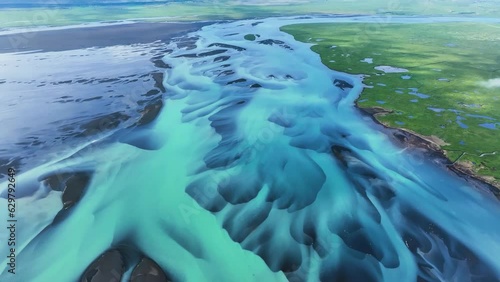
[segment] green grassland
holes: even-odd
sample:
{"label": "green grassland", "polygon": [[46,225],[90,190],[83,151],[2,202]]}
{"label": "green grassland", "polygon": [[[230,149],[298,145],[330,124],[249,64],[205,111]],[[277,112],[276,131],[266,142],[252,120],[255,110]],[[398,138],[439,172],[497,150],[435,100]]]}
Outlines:
{"label": "green grassland", "polygon": [[[427,136],[435,135],[448,144],[442,146],[451,160],[455,160],[464,152],[466,153],[459,160],[473,165],[474,170],[481,175],[494,177],[497,184],[500,179],[500,86],[487,88],[483,83],[500,77],[500,25],[471,23],[419,24],[359,24],[311,24],[286,26],[281,29],[291,34],[299,41],[314,43],[312,50],[320,54],[323,63],[332,69],[353,74],[365,74],[364,83],[367,87],[363,91],[357,102],[360,107],[382,107],[393,112],[389,114],[376,116],[378,120],[391,127],[403,127]],[[386,73],[373,69],[380,64],[407,69],[407,73]],[[479,126],[486,123],[497,123],[494,129]],[[428,97],[408,94],[414,92],[428,95]],[[372,64],[361,61],[366,58],[372,58]],[[430,110],[429,107],[444,109],[443,111]],[[465,124],[469,128],[460,127],[459,122]],[[457,121],[457,115],[465,119]],[[495,151],[499,153],[481,155]],[[469,115],[477,115],[486,117],[474,117]],[[409,90],[416,87],[418,91]]]}
{"label": "green grassland", "polygon": [[268,4],[263,0],[259,2],[249,1],[242,1],[220,0],[221,1],[192,2],[163,4],[139,5],[87,6],[71,6],[63,8],[46,7],[32,8],[3,8],[0,4],[0,27],[56,26],[85,23],[89,22],[134,19],[139,19],[155,21],[168,19],[180,21],[237,19],[277,16],[313,14],[352,14],[405,15],[431,15],[500,17],[500,0],[471,1],[467,0],[424,0],[420,1],[408,0],[326,0],[314,0],[308,3],[291,0],[285,5]]}

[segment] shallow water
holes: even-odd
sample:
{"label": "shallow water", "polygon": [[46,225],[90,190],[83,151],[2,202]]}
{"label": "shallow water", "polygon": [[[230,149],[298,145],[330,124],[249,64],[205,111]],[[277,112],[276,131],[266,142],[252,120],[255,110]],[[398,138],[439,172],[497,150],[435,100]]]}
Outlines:
{"label": "shallow water", "polygon": [[[289,35],[279,31],[279,26],[294,22],[289,20],[270,19],[258,24],[248,21],[210,25],[188,37],[197,37],[196,46],[182,47],[177,42],[168,47],[174,50],[163,59],[168,66],[163,83],[166,95],[162,111],[153,123],[119,130],[112,135],[77,147],[66,156],[35,168],[18,176],[19,230],[18,267],[15,281],[76,281],[95,258],[109,248],[133,248],[155,260],[173,281],[413,281],[419,279],[433,281],[494,281],[500,279],[500,265],[498,261],[500,226],[496,223],[500,215],[500,206],[490,193],[468,183],[417,151],[402,148],[394,144],[386,131],[356,109],[353,104],[363,87],[360,78],[329,70],[307,44],[297,42]],[[49,188],[47,177],[61,172],[90,174],[91,179],[80,201],[68,209],[62,209],[61,192]],[[261,35],[255,42],[242,38],[249,33]],[[124,280],[139,257],[131,257]],[[3,263],[0,280],[10,279]]]}
{"label": "shallow water", "polygon": [[[164,69],[153,66],[151,58],[162,53],[164,46],[160,41],[155,43],[72,50],[54,52],[0,53],[0,76],[4,81],[0,86],[4,105],[0,115],[3,124],[1,129],[2,137],[0,141],[0,163],[10,159],[21,172],[59,157],[72,147],[86,141],[95,140],[112,131],[132,125],[145,106],[161,98],[162,82]],[[0,179],[5,180],[6,170],[1,170]],[[37,76],[33,76],[36,69]]]}
{"label": "shallow water", "polygon": [[490,129],[496,129],[496,124],[494,123],[482,123],[484,124],[479,124],[479,126]]}

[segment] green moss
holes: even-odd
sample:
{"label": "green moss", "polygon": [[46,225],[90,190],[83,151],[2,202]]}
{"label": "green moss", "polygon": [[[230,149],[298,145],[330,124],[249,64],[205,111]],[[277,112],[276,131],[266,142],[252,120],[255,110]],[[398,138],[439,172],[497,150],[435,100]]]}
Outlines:
{"label": "green moss", "polygon": [[[500,179],[500,88],[487,88],[480,83],[500,77],[500,24],[462,23],[447,23],[445,24],[311,24],[286,26],[281,29],[291,34],[298,40],[315,44],[311,49],[320,54],[323,63],[332,69],[353,74],[365,74],[364,84],[372,88],[365,88],[357,102],[360,107],[382,106],[394,113],[377,117],[382,123],[395,127],[404,127],[424,135],[434,135],[444,140],[448,145],[443,146],[451,160],[456,160],[463,152],[467,153],[459,160],[473,162],[478,173]],[[381,65],[385,65],[408,69],[408,73],[384,73],[373,68]],[[490,129],[479,126],[481,124],[498,122],[497,129]],[[462,128],[456,120],[462,118],[460,122],[467,124],[468,128]],[[414,92],[428,95],[428,98],[419,98]],[[373,64],[361,61],[366,58],[373,58]],[[482,155],[480,154],[498,151],[496,155]],[[445,109],[439,113],[428,108]],[[470,115],[486,116],[493,119],[474,117]],[[410,79],[402,79],[407,74]],[[414,91],[409,88],[419,89]],[[320,38],[324,40],[316,42]]]}
{"label": "green moss", "polygon": [[244,37],[244,39],[251,41],[255,41],[256,40],[256,36],[253,34],[246,34]]}

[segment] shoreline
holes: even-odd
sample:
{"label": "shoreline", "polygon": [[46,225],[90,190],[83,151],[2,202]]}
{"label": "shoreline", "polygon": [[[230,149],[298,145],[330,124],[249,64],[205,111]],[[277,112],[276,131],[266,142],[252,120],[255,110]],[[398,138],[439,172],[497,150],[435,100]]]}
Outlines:
{"label": "shoreline", "polygon": [[375,123],[384,127],[389,133],[388,137],[395,143],[405,148],[416,150],[420,150],[423,155],[444,168],[448,169],[474,186],[479,189],[486,188],[500,201],[500,183],[491,180],[484,176],[478,174],[464,164],[460,162],[450,160],[446,155],[446,150],[442,149],[438,142],[443,140],[436,141],[432,136],[425,136],[404,128],[397,128],[388,126],[377,119],[377,115],[382,115],[393,112],[380,107],[361,108],[356,101],[355,106],[360,112],[364,116],[370,117]]}
{"label": "shoreline", "polygon": [[[498,35],[496,25],[485,25],[483,21],[472,22],[471,18],[451,24],[450,19],[429,18],[429,21],[411,19],[396,18],[378,34],[373,33],[373,38],[355,35],[370,27],[377,29],[377,24],[331,24],[319,25],[296,24],[281,28],[298,40],[311,45],[310,49],[319,55],[324,65],[330,69],[361,78],[365,87],[359,98],[353,95],[351,102],[357,101],[357,105],[362,108],[381,107],[395,111],[384,116],[385,111],[381,109],[364,109],[370,114],[375,115],[375,121],[392,128],[410,129],[427,136],[419,136],[438,145],[449,160],[450,169],[472,176],[500,189],[500,181],[497,134],[494,130],[496,121],[500,118],[494,110],[498,102],[494,88],[475,86],[483,80],[487,81],[496,77],[486,66],[487,62],[494,61],[497,55],[492,51],[499,48],[492,48],[496,41],[490,40],[481,43],[476,31],[480,27],[484,28],[485,38],[493,38]],[[386,66],[406,67],[412,75],[387,74],[374,68],[379,65]],[[447,93],[446,100],[438,95],[443,92]],[[391,42],[395,48],[387,48],[387,42]],[[472,73],[462,71],[470,67]],[[474,91],[474,96],[468,96],[469,91]],[[460,29],[460,37],[456,32],[456,28]],[[469,56],[478,59],[468,61]],[[443,138],[449,145],[435,136]],[[424,22],[434,25],[424,26]]]}

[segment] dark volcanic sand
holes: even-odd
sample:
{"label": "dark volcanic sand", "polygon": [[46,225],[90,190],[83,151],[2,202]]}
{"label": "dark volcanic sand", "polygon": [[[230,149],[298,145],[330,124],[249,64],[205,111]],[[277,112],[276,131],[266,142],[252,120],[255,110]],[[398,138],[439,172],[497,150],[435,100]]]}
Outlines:
{"label": "dark volcanic sand", "polygon": [[44,30],[24,33],[0,35],[0,53],[35,51],[43,51],[48,52],[90,48],[91,47],[105,47],[119,45],[127,45],[141,43],[150,43],[159,40],[164,41],[168,41],[173,37],[197,30],[210,23],[203,22],[201,23],[139,23],[110,25],[106,25],[95,27],[82,27],[66,29]]}
{"label": "dark volcanic sand", "polygon": [[[19,173],[46,162],[75,145],[90,141],[102,134],[120,128],[141,126],[153,121],[162,107],[161,100],[165,90],[162,85],[163,73],[168,66],[160,59],[169,51],[165,45],[177,37],[196,30],[209,23],[141,23],[110,25],[95,27],[47,30],[27,33],[0,35],[0,93],[4,102],[0,105],[0,119],[4,123],[0,130],[0,168],[14,165]],[[5,178],[4,169],[0,174],[0,179]],[[11,42],[21,42],[20,46],[14,46]],[[177,44],[187,44],[181,41]]]}

